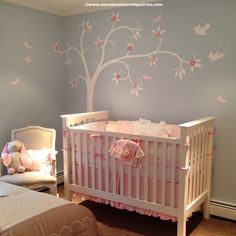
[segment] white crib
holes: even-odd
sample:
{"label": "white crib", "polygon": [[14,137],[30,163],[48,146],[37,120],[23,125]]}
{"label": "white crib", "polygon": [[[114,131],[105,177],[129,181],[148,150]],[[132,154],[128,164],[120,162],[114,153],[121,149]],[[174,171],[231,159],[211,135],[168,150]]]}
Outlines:
{"label": "white crib", "polygon": [[[80,193],[92,197],[89,199],[105,199],[109,204],[114,202],[134,207],[136,209],[142,209],[167,215],[177,220],[177,235],[182,236],[186,235],[186,219],[204,203],[204,218],[209,218],[209,203],[210,199],[213,147],[214,117],[209,117],[189,122],[179,125],[180,133],[180,138],[164,138],[103,131],[85,130],[78,128],[78,125],[97,121],[108,120],[108,111],[62,115],[63,127],[64,174],[65,196],[70,200],[73,193]],[[109,151],[110,145],[120,138],[134,140],[139,140],[143,145],[145,156],[141,169],[136,167],[121,165],[118,160],[110,156]],[[95,143],[94,139],[90,140],[90,136],[99,136],[102,141],[102,158],[94,158]],[[85,149],[89,144],[90,150]]]}

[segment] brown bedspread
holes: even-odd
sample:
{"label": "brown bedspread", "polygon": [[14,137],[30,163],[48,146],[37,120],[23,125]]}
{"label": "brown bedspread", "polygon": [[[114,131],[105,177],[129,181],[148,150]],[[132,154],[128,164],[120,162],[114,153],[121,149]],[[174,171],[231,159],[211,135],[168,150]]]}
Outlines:
{"label": "brown bedspread", "polygon": [[19,223],[3,231],[0,230],[0,235],[3,236],[73,236],[77,235],[86,236],[97,236],[96,221],[94,216],[89,209],[83,206],[70,203],[64,205],[51,209],[33,217]]}

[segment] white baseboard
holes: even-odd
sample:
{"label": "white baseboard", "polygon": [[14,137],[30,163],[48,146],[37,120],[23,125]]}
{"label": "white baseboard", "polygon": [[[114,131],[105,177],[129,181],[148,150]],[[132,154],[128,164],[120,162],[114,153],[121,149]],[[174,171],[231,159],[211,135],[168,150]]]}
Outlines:
{"label": "white baseboard", "polygon": [[235,204],[223,202],[214,200],[215,201],[211,201],[210,208],[210,214],[216,216],[236,221],[236,206]]}

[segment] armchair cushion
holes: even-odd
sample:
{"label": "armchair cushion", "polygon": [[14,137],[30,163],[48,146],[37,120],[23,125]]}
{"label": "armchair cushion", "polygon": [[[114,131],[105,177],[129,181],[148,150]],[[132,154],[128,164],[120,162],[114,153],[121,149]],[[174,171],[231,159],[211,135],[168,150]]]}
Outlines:
{"label": "armchair cushion", "polygon": [[56,184],[56,177],[46,174],[44,174],[38,171],[33,171],[29,172],[26,172],[18,174],[19,173],[17,173],[13,175],[5,175],[1,177],[0,176],[0,181],[9,183],[21,186],[28,186],[36,184],[46,184],[44,185],[52,184]]}

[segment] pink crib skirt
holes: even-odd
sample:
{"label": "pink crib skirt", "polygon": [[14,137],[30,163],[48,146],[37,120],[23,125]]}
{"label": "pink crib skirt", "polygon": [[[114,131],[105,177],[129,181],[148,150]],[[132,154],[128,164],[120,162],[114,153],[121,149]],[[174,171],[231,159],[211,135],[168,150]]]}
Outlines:
{"label": "pink crib skirt", "polygon": [[[121,191],[123,196],[130,197],[135,199],[144,200],[144,178],[140,176],[139,181],[139,192],[137,196],[136,189],[136,176],[132,174],[131,181],[131,196],[128,196],[128,175],[124,173],[123,185],[121,183],[121,178],[120,173],[116,173],[116,180],[115,193],[113,194],[121,195]],[[173,222],[177,220],[177,218],[169,215],[154,211],[138,207],[132,206],[122,203],[105,199],[98,197],[86,195],[83,194],[83,197],[90,200],[101,203],[109,204],[114,207],[121,209],[125,209],[131,211],[135,211],[141,214],[149,215],[150,216],[159,217],[164,220],[172,220]],[[156,180],[156,193],[153,193],[153,179],[149,178],[148,181],[148,197],[147,201],[152,203],[161,204],[162,188],[162,184],[161,180]],[[106,174],[103,168],[101,172],[102,177],[101,190],[104,191],[108,192],[113,193],[113,189],[112,172],[109,172],[109,187],[107,191],[106,186],[106,180],[105,178]],[[170,206],[171,183],[166,180],[165,187],[165,206]],[[99,173],[98,168],[95,168],[95,180],[94,184],[95,186],[94,190],[99,190]],[[92,168],[88,166],[88,187],[92,189]],[[174,190],[175,188],[174,199],[174,207],[177,208],[178,198],[177,199],[178,193],[178,183],[175,183]],[[82,170],[82,186],[86,186],[85,183],[85,168],[83,165]],[[78,176],[77,178],[77,184],[79,183]],[[123,186],[123,191],[120,187]],[[79,170],[78,167],[77,174]],[[156,199],[154,202],[154,197]]]}

